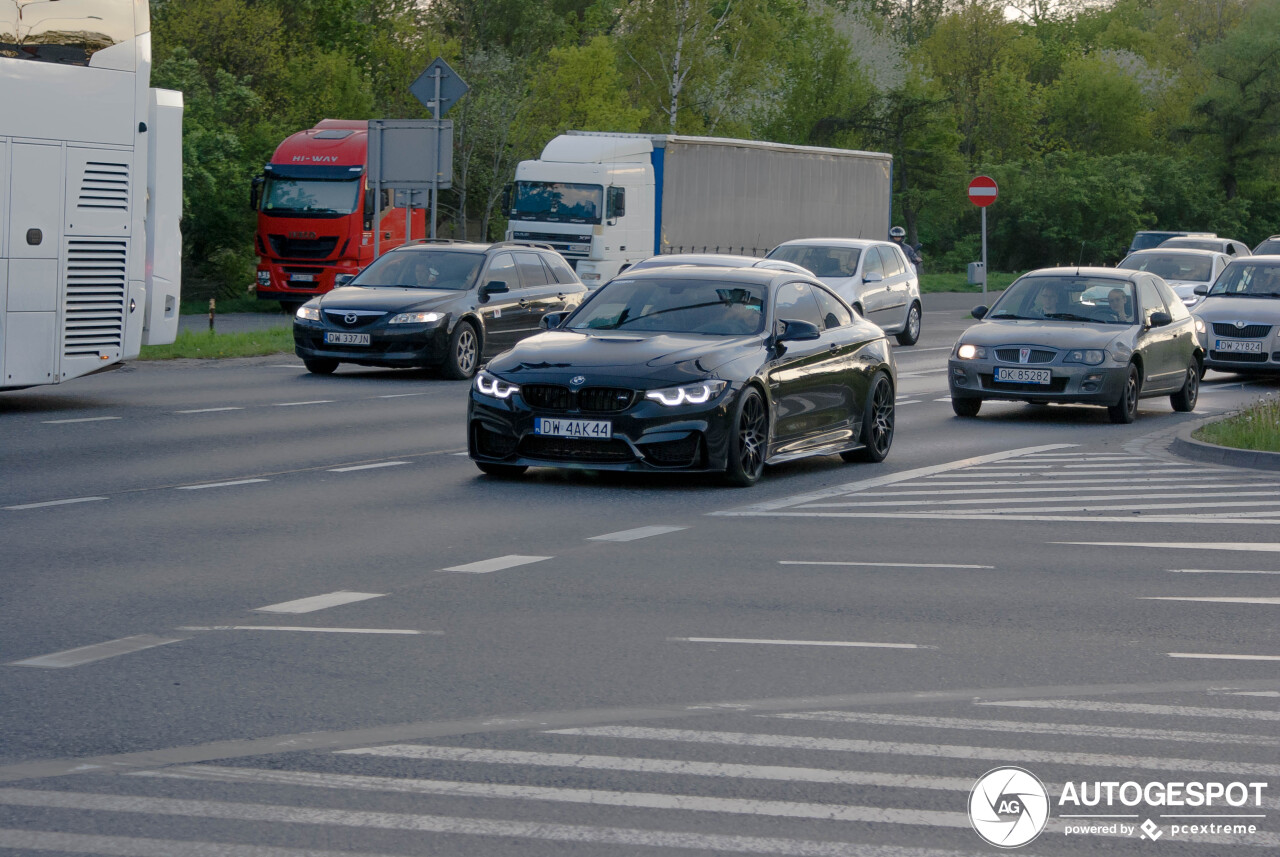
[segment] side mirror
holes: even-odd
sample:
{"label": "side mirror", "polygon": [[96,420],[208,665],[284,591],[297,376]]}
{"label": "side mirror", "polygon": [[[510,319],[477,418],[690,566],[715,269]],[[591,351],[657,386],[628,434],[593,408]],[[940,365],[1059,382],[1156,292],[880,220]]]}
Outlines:
{"label": "side mirror", "polygon": [[366,187],[363,199],[363,227],[365,231],[372,231],[373,227],[374,209],[375,199],[373,187]]}
{"label": "side mirror", "polygon": [[265,184],[265,175],[254,176],[251,183],[250,198],[250,205],[251,209],[256,211],[260,208],[262,189]]}
{"label": "side mirror", "polygon": [[625,188],[610,186],[608,190],[607,206],[606,217],[611,220],[625,215]]}
{"label": "side mirror", "polygon": [[334,284],[335,282],[335,288],[347,285],[355,278],[355,274],[343,273],[335,275]]}
{"label": "side mirror", "polygon": [[1204,296],[1208,294],[1210,286],[1203,284],[1194,286],[1193,293],[1197,295]]}
{"label": "side mirror", "polygon": [[873,283],[882,282],[884,278],[883,274],[872,272],[864,275],[863,280],[864,283]]}
{"label": "side mirror", "polygon": [[479,290],[479,298],[483,301],[487,300],[491,295],[507,293],[510,291],[506,282],[496,280],[483,284]]}
{"label": "side mirror", "polygon": [[561,324],[571,313],[562,311],[560,312],[553,312],[545,314],[539,321],[539,327],[548,330],[559,327]]}
{"label": "side mirror", "polygon": [[989,310],[988,306],[981,305],[974,307],[971,311],[971,315],[976,319],[980,320],[985,317]]}
{"label": "side mirror", "polygon": [[513,186],[510,182],[503,186],[501,201],[501,205],[504,212],[511,213],[513,194]]}
{"label": "side mirror", "polygon": [[1172,321],[1172,316],[1168,312],[1158,311],[1152,313],[1149,319],[1151,328],[1160,327],[1169,325]]}
{"label": "side mirror", "polygon": [[800,320],[784,319],[782,322],[783,328],[776,338],[776,342],[799,341],[808,341],[820,339],[822,333],[815,324]]}

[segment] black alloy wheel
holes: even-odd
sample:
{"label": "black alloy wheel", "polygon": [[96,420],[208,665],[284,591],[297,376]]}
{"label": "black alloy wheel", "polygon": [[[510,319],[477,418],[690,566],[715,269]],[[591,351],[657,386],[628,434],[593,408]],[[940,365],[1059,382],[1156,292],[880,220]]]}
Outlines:
{"label": "black alloy wheel", "polygon": [[739,398],[734,421],[735,428],[730,437],[729,454],[724,479],[728,484],[741,487],[754,485],[762,474],[768,447],[769,426],[767,409],[763,398],[757,388],[749,385]]}
{"label": "black alloy wheel", "polygon": [[1124,387],[1117,403],[1108,407],[1110,422],[1118,424],[1126,424],[1134,422],[1137,414],[1141,385],[1141,378],[1137,365],[1130,364]]}
{"label": "black alloy wheel", "polygon": [[846,461],[881,462],[887,457],[893,440],[895,421],[895,395],[892,384],[886,374],[879,372],[873,378],[864,408],[860,440],[863,444],[862,448],[841,453],[841,457]]}
{"label": "black alloy wheel", "polygon": [[1178,392],[1173,394],[1170,398],[1173,409],[1178,412],[1193,412],[1197,403],[1201,377],[1203,372],[1201,361],[1193,358],[1193,362],[1188,367],[1184,384]]}
{"label": "black alloy wheel", "polygon": [[455,327],[450,337],[449,346],[443,366],[443,373],[448,379],[463,380],[473,377],[478,367],[479,357],[479,339],[475,328],[470,322],[460,321]]}
{"label": "black alloy wheel", "polygon": [[331,374],[335,371],[339,364],[339,360],[328,358],[304,358],[304,365],[309,372],[314,374],[325,375]]}
{"label": "black alloy wheel", "polygon": [[922,326],[921,304],[913,302],[909,310],[903,331],[896,335],[896,339],[899,345],[910,346],[915,345],[919,339]]}
{"label": "black alloy wheel", "polygon": [[951,398],[952,409],[956,416],[966,418],[976,417],[980,410],[983,400],[978,397],[957,397],[953,395]]}

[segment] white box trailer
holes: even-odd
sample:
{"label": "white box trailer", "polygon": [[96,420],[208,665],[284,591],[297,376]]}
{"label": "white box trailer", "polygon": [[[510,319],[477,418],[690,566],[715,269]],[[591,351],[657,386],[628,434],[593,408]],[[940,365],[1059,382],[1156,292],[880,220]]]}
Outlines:
{"label": "white box trailer", "polygon": [[509,204],[507,240],[550,244],[568,258],[588,287],[601,284],[637,261],[654,255],[687,252],[710,252],[762,255],[782,241],[806,237],[884,238],[890,225],[892,158],[889,154],[720,138],[571,131],[550,141],[539,159],[519,163]]}

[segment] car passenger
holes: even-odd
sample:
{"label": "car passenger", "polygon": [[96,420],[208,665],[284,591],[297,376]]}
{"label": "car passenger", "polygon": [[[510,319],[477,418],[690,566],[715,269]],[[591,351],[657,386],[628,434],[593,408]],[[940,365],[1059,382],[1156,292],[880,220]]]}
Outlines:
{"label": "car passenger", "polygon": [[1126,321],[1132,321],[1132,316],[1128,299],[1123,289],[1117,288],[1110,291],[1107,298],[1110,311],[1116,315],[1119,320]]}

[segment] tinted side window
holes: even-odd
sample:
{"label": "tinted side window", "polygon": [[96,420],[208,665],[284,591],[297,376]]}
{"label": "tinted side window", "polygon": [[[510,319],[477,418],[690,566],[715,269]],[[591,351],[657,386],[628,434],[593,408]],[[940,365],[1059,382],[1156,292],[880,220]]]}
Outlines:
{"label": "tinted side window", "polygon": [[572,269],[562,257],[557,254],[544,256],[543,259],[548,265],[552,272],[556,281],[562,284],[568,284],[577,282],[577,278]]}
{"label": "tinted side window", "polygon": [[1151,315],[1156,312],[1167,312],[1168,310],[1163,300],[1157,290],[1154,281],[1148,278],[1142,278],[1139,282],[1139,295],[1142,308],[1143,319],[1146,324],[1150,325]]}
{"label": "tinted side window", "polygon": [[864,257],[863,277],[873,273],[884,275],[883,265],[879,253],[873,248],[869,248]]}
{"label": "tinted side window", "polygon": [[824,326],[822,315],[817,302],[808,283],[790,283],[780,287],[777,292],[775,318],[810,322],[821,330]]}
{"label": "tinted side window", "polygon": [[521,288],[520,282],[517,272],[515,260],[510,253],[502,253],[493,257],[483,280],[484,283],[499,281],[505,282],[509,289],[513,290]]}
{"label": "tinted side window", "polygon": [[1190,314],[1183,302],[1163,280],[1155,281],[1155,286],[1159,294],[1166,306],[1167,310],[1175,321],[1189,316]]}
{"label": "tinted side window", "polygon": [[812,286],[812,293],[817,301],[823,318],[823,325],[827,330],[850,324],[852,320],[852,313],[833,295],[824,289]]}
{"label": "tinted side window", "polygon": [[891,277],[896,276],[905,272],[904,263],[900,255],[895,248],[881,246],[878,248],[881,256],[885,277]]}
{"label": "tinted side window", "polygon": [[541,261],[538,254],[530,252],[515,252],[515,256],[523,285],[526,288],[546,285],[551,282],[549,273]]}

